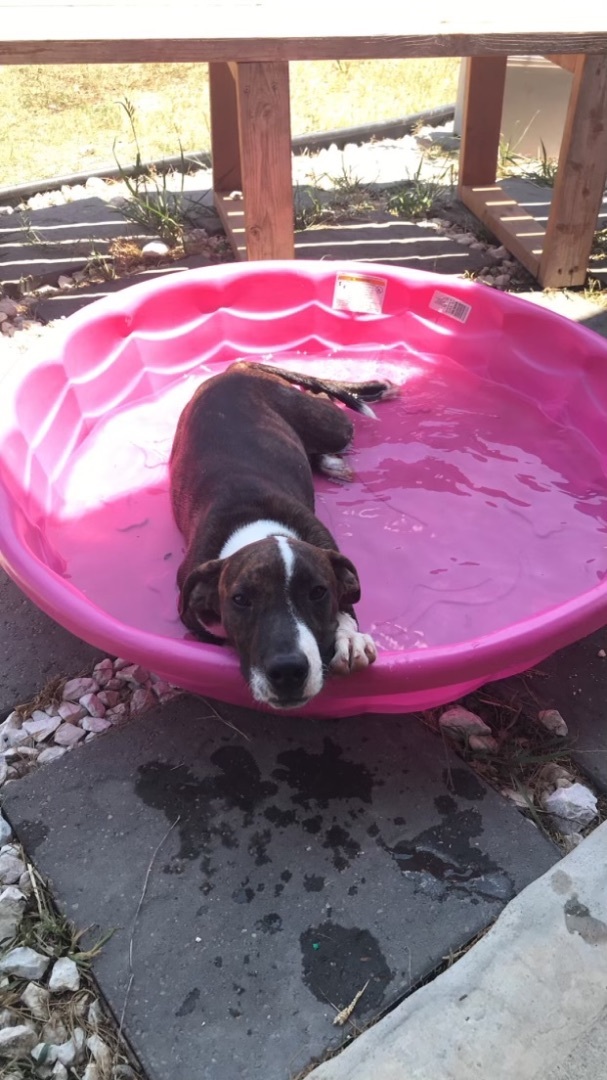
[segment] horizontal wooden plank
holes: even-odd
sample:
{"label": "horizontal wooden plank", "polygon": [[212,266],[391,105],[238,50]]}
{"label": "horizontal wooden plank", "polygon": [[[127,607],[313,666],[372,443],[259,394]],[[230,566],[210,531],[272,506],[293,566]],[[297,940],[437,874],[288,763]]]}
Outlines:
{"label": "horizontal wooden plank", "polygon": [[142,0],[62,0],[23,0],[0,0],[0,62],[16,64],[130,62],[322,59],[380,57],[598,53],[607,49],[607,10],[584,12],[557,4],[546,12],[544,4],[521,11],[502,7],[483,13],[474,0],[464,0],[458,5],[439,0],[424,10],[408,10],[405,17],[394,0],[378,0],[372,5],[321,4],[315,0],[299,9],[281,0],[210,0],[196,5],[180,0],[146,3]]}
{"label": "horizontal wooden plank", "polygon": [[459,198],[475,215],[530,272],[533,276],[538,277],[541,255],[543,250],[545,231],[542,225],[530,215],[514,200],[505,194],[499,183],[485,187],[461,186],[458,191]]}

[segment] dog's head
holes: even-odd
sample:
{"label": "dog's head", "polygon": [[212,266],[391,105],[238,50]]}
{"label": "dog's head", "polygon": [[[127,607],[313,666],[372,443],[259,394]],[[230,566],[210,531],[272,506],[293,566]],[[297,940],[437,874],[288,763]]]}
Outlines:
{"label": "dog's head", "polygon": [[299,540],[277,536],[251,543],[227,558],[209,561],[196,567],[184,581],[180,595],[180,616],[191,632],[210,631],[219,626],[238,653],[243,674],[249,684],[253,696],[258,702],[282,709],[301,707],[322,689],[326,669],[333,656],[339,606],[355,604],[360,598],[360,587],[357,573],[352,563],[337,551],[321,549]]}

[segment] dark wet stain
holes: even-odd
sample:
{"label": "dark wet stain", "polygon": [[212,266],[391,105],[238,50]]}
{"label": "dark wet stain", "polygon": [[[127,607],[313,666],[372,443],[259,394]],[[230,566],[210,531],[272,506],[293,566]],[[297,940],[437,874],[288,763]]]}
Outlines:
{"label": "dark wet stain", "polygon": [[291,879],[293,875],[291,874],[293,873],[288,870],[284,870],[281,874],[280,876],[282,881],[286,883],[288,883]]}
{"label": "dark wet stain", "polygon": [[457,804],[453,798],[449,795],[441,795],[434,798],[434,803],[437,810],[442,816],[446,816],[449,814],[457,811]]}
{"label": "dark wet stain", "polygon": [[263,893],[265,890],[265,883],[262,882],[257,885],[257,893]]}
{"label": "dark wet stain", "polygon": [[248,751],[239,747],[223,746],[211,755],[210,761],[220,772],[199,777],[183,764],[177,766],[157,760],[140,767],[135,783],[135,792],[147,806],[163,811],[171,825],[178,819],[179,851],[168,870],[174,869],[177,861],[194,859],[205,851],[213,841],[227,848],[238,847],[238,839],[233,825],[225,822],[225,812],[236,810],[242,814],[240,828],[252,824],[254,812],[263,802],[276,794],[277,784],[262,779],[257,762]]}
{"label": "dark wet stain", "polygon": [[282,930],[282,917],[276,913],[269,913],[261,919],[257,921],[256,926],[260,931],[272,935]]}
{"label": "dark wet stain", "polygon": [[323,876],[310,874],[312,875],[304,875],[303,883],[305,891],[312,892],[320,892],[324,888],[325,880]]}
{"label": "dark wet stain", "polygon": [[254,856],[255,866],[261,866],[271,862],[267,852],[271,839],[271,832],[268,828],[252,834],[249,844],[248,850],[250,854]]}
{"label": "dark wet stain", "polygon": [[348,888],[348,895],[350,896],[354,896],[358,894],[358,887],[355,885],[353,885]]}
{"label": "dark wet stain", "polygon": [[223,958],[220,956],[216,956],[213,961],[214,965],[218,968],[221,968],[223,965]]}
{"label": "dark wet stain", "polygon": [[372,823],[367,830],[367,835],[372,838],[378,837],[380,831],[379,827],[376,823]]}
{"label": "dark wet stain", "polygon": [[229,1008],[229,1013],[232,1018],[237,1019],[241,1017],[242,1016],[242,1012],[232,1007]]}
{"label": "dark wet stain", "polygon": [[189,1015],[193,1013],[200,998],[200,992],[199,988],[193,988],[186,996],[179,1009],[175,1012],[175,1016],[181,1018]]}
{"label": "dark wet stain", "polygon": [[20,822],[18,831],[19,839],[23,846],[30,855],[36,851],[40,844],[44,842],[48,837],[49,833],[49,829],[42,820],[34,819]]}
{"label": "dark wet stain", "polygon": [[607,942],[607,923],[593,916],[587,906],[580,902],[575,894],[564,904],[564,911],[567,930],[572,934],[576,933],[580,935],[585,942],[591,945]]}
{"label": "dark wet stain", "polygon": [[240,904],[249,903],[255,898],[255,891],[249,884],[249,878],[246,878],[242,885],[232,893],[232,898],[235,902]]}
{"label": "dark wet stain", "polygon": [[290,825],[296,823],[297,817],[295,810],[282,810],[276,806],[271,806],[264,811],[264,815],[270,823],[276,827],[285,828]]}
{"label": "dark wet stain", "polygon": [[344,927],[329,920],[315,927],[311,927],[300,935],[303,969],[303,981],[314,996],[326,1007],[327,1000],[340,1009],[348,1005],[356,993],[370,980],[356,1011],[357,1018],[377,1012],[383,1001],[385,990],[393,977],[376,938],[366,929]]}
{"label": "dark wet stain", "polygon": [[445,785],[450,792],[461,798],[473,801],[484,799],[487,791],[481,782],[473,772],[469,770],[458,768],[443,769],[443,778]]}
{"label": "dark wet stain", "polygon": [[278,898],[284,890],[284,885],[280,883],[274,885],[274,898]]}
{"label": "dark wet stain", "polygon": [[346,830],[342,826],[334,825],[327,830],[322,846],[331,850],[333,854],[333,863],[336,869],[341,872],[349,867],[352,861],[359,856],[361,850],[360,846]]}
{"label": "dark wet stain", "polygon": [[382,844],[395,860],[403,874],[414,880],[416,891],[440,901],[456,891],[472,897],[505,903],[516,894],[511,876],[494,863],[489,856],[471,843],[472,838],[482,834],[482,818],[475,808],[457,812],[443,819],[440,824],[422,832],[411,841],[400,841],[392,847]]}
{"label": "dark wet stain", "polygon": [[246,993],[246,988],[234,982],[232,986],[233,991],[239,996],[240,996]]}
{"label": "dark wet stain", "polygon": [[297,793],[292,796],[293,803],[306,807],[313,803],[325,809],[331,800],[356,799],[370,804],[372,797],[373,777],[365,765],[343,759],[341,748],[328,737],[323,740],[323,751],[317,755],[302,748],[281,752],[277,758],[280,767],[274,770],[273,777],[286,783]]}
{"label": "dark wet stain", "polygon": [[312,835],[318,834],[321,829],[323,820],[321,815],[317,815],[303,820],[301,824],[303,829],[307,832]]}
{"label": "dark wet stain", "polygon": [[398,816],[393,819],[393,823],[398,826],[402,826],[406,824],[406,820],[403,816]]}

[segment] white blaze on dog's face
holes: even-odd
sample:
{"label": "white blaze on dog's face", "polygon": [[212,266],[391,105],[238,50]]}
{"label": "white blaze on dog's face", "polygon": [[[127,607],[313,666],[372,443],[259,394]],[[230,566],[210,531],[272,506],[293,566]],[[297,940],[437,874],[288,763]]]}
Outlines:
{"label": "white blaze on dog's face", "polygon": [[204,564],[193,571],[184,587],[190,615],[212,629],[214,624],[221,623],[228,638],[239,654],[242,671],[257,702],[281,709],[302,707],[321,690],[327,669],[334,655],[339,603],[354,604],[360,597],[360,586],[353,564],[337,551],[325,551],[294,538],[280,535],[266,538],[250,544],[224,558]]}

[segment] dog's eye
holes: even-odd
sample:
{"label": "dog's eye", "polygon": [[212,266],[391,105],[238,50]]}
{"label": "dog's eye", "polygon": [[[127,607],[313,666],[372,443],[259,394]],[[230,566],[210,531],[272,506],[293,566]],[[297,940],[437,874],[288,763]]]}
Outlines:
{"label": "dog's eye", "polygon": [[243,594],[237,593],[232,596],[232,601],[235,606],[242,609],[251,607],[251,601]]}
{"label": "dog's eye", "polygon": [[326,597],[328,591],[326,587],[321,585],[318,585],[311,588],[309,595],[311,600],[318,602]]}

